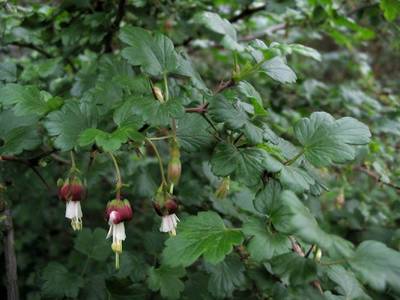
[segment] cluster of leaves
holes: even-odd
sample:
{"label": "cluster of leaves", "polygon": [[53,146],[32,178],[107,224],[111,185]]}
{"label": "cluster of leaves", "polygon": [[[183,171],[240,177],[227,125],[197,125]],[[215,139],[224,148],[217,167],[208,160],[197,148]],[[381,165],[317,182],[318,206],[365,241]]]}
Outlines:
{"label": "cluster of leaves", "polygon": [[[396,40],[387,37],[398,36],[396,21],[400,14],[400,4],[394,0],[338,5],[340,1],[271,1],[267,4],[244,1],[182,1],[172,4],[147,1],[68,1],[59,5],[19,5],[5,2],[0,13],[1,35],[5,45],[0,66],[0,183],[8,188],[4,196],[13,212],[21,293],[28,299],[145,299],[150,297],[172,299],[265,299],[397,299],[400,294],[400,248],[398,185],[392,181],[399,172],[393,164],[398,159],[396,138],[400,135],[397,87],[385,70],[393,68],[390,62],[398,58]],[[118,156],[125,185],[123,192],[133,205],[134,219],[127,225],[127,237],[119,270],[114,270],[101,212],[114,191],[113,166],[106,152]],[[168,237],[158,231],[160,218],[152,211],[152,200],[162,180],[159,166],[165,168],[170,155],[168,141],[176,137],[180,147],[183,176],[174,191],[179,203],[177,235]],[[69,152],[74,152],[90,193],[82,203],[85,228],[75,236],[67,229],[61,201],[55,200],[55,182],[70,168]],[[388,63],[380,58],[388,56]]]}

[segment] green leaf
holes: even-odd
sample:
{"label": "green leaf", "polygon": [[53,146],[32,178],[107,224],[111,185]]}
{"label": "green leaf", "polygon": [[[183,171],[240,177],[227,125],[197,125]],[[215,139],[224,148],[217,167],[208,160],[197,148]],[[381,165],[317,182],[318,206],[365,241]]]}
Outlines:
{"label": "green leaf", "polygon": [[381,10],[383,10],[385,18],[389,21],[394,21],[400,14],[400,1],[396,0],[381,0],[380,2],[380,6]]}
{"label": "green leaf", "polygon": [[85,276],[85,283],[83,288],[80,292],[79,296],[81,299],[90,300],[108,300],[107,297],[108,295],[105,282],[105,274],[100,273],[100,274],[93,273]]}
{"label": "green leaf", "polygon": [[283,186],[296,192],[301,193],[305,191],[309,190],[310,186],[315,183],[314,179],[304,170],[300,168],[293,166],[284,166],[281,170],[279,179]]}
{"label": "green leaf", "polygon": [[116,109],[114,111],[113,117],[113,121],[120,127],[129,127],[140,128],[143,124],[143,120],[142,116],[135,114],[134,110],[132,109],[132,105],[133,107],[132,101],[124,101],[122,105]]}
{"label": "green leaf", "polygon": [[163,257],[166,264],[172,266],[188,266],[194,263],[202,254],[206,261],[215,264],[222,261],[226,255],[232,251],[233,246],[241,243],[243,239],[242,233],[234,229],[226,228],[223,221],[217,213],[209,211],[210,212],[201,212],[196,216],[191,216],[179,223],[177,230],[177,236],[171,237],[166,241],[166,247],[163,252]]}
{"label": "green leaf", "polygon": [[181,148],[186,151],[190,152],[194,152],[206,147],[209,146],[213,139],[213,135],[211,133],[211,127],[200,115],[196,114],[186,114],[177,121],[177,135]]}
{"label": "green leaf", "polygon": [[240,101],[231,102],[222,96],[218,94],[213,100],[210,106],[209,111],[213,119],[217,122],[224,122],[229,128],[242,131],[252,144],[256,144],[261,143],[263,138],[263,130],[257,126],[252,123],[249,117],[242,107]]}
{"label": "green leaf", "polygon": [[274,273],[282,279],[284,283],[292,285],[301,285],[306,284],[312,281],[317,279],[317,268],[316,263],[312,260],[308,258],[302,257],[295,253],[286,253],[273,258],[271,262],[272,269]]}
{"label": "green leaf", "polygon": [[229,175],[233,175],[237,181],[241,182],[249,186],[254,186],[260,181],[262,173],[264,169],[264,161],[266,156],[263,150],[256,148],[237,148],[231,144],[219,144],[216,148],[211,160],[211,164],[213,173],[218,176],[224,177]]}
{"label": "green leaf", "polygon": [[352,272],[347,270],[343,267],[339,265],[330,266],[326,268],[326,273],[330,279],[334,282],[338,284],[337,292],[345,297],[345,299],[371,299],[364,291],[363,287]]}
{"label": "green leaf", "polygon": [[152,291],[160,291],[162,297],[168,299],[179,299],[181,293],[184,289],[184,284],[179,278],[183,277],[186,273],[184,268],[180,267],[173,268],[166,266],[162,266],[156,269],[154,267],[150,268],[148,273],[149,277],[147,282],[149,287]]}
{"label": "green leaf", "polygon": [[318,61],[321,61],[321,57],[320,53],[316,50],[312,48],[299,44],[291,44],[288,46],[292,49],[291,50],[301,55],[312,58]]}
{"label": "green leaf", "polygon": [[188,274],[188,280],[185,281],[185,289],[182,299],[189,300],[212,300],[215,298],[209,294],[208,288],[209,276],[202,272],[192,272]]}
{"label": "green leaf", "polygon": [[35,116],[16,116],[12,110],[6,110],[1,112],[0,113],[0,140],[2,141],[2,145],[0,148],[0,154],[7,155],[11,155],[20,154],[24,150],[32,150],[41,144],[41,139],[38,132],[38,118]]}
{"label": "green leaf", "polygon": [[290,248],[290,244],[289,239],[285,236],[278,233],[274,233],[267,227],[267,223],[263,220],[259,218],[252,217],[244,223],[243,230],[244,234],[251,238],[247,248],[252,258],[259,262],[270,259],[274,256],[282,254],[288,252]]}
{"label": "green leaf", "polygon": [[208,89],[198,72],[195,70],[191,62],[189,57],[184,57],[182,53],[178,58],[178,68],[175,73],[185,76],[190,77],[193,84],[196,88],[203,91],[208,92]]}
{"label": "green leaf", "polygon": [[257,116],[263,116],[267,115],[267,111],[265,110],[263,106],[263,102],[261,96],[253,86],[249,83],[245,81],[240,81],[238,85],[238,88],[241,93],[242,94],[251,101],[254,111],[254,115]]}
{"label": "green leaf", "polygon": [[355,273],[360,277],[362,281],[367,283],[372,288],[381,291],[390,288],[394,290],[398,293],[400,292],[400,254],[399,252],[389,248],[383,243],[375,241],[363,241],[357,248],[353,257],[349,258],[348,262]]}
{"label": "green leaf", "polygon": [[15,63],[6,61],[1,63],[0,64],[0,81],[11,82],[16,81],[17,77],[17,67]]}
{"label": "green leaf", "polygon": [[363,145],[369,143],[371,134],[367,126],[353,118],[346,117],[336,120],[330,115],[324,112],[315,112],[308,118],[301,119],[296,125],[294,129],[296,137],[303,146],[305,158],[311,163],[318,167],[322,166],[326,166],[333,163],[342,163],[354,159],[356,154],[355,145]]}
{"label": "green leaf", "polygon": [[208,284],[208,289],[212,295],[218,298],[231,298],[234,291],[245,284],[245,277],[244,275],[245,267],[237,255],[229,256],[223,261],[215,265],[206,265],[206,269],[211,275]]}
{"label": "green leaf", "polygon": [[120,39],[131,47],[124,48],[121,55],[128,60],[128,62],[135,66],[141,66],[144,71],[145,72],[153,76],[159,76],[166,73],[172,73],[178,68],[178,56],[174,49],[172,41],[163,34],[157,33],[153,36],[147,31],[138,27],[126,26],[121,29]]}
{"label": "green leaf", "polygon": [[[129,252],[124,250],[120,257],[120,261],[121,263],[120,268],[115,276],[119,278],[125,278],[129,277],[132,281],[136,282],[143,281],[146,277],[146,271],[148,267],[145,261],[142,256],[135,253]],[[108,247],[109,252],[110,246],[107,241]]]}
{"label": "green leaf", "polygon": [[177,118],[181,117],[184,113],[184,109],[181,100],[176,98],[170,100],[166,102],[162,103],[154,99],[155,98],[139,98],[134,100],[132,108],[136,114],[142,116],[143,120],[149,123],[153,126],[165,126],[171,123],[171,118]]}
{"label": "green leaf", "polygon": [[282,83],[293,83],[296,81],[297,77],[293,70],[287,65],[281,57],[277,56],[276,56],[262,64],[261,68],[261,72],[265,73],[273,79]]}
{"label": "green leaf", "polygon": [[45,122],[45,126],[48,131],[50,136],[56,137],[54,142],[55,146],[63,151],[66,151],[71,149],[77,145],[79,135],[87,128],[95,127],[97,122],[97,112],[95,108],[90,106],[81,105],[76,101],[70,100],[63,106],[61,110],[50,113]]}
{"label": "green leaf", "polygon": [[271,178],[261,191],[260,190],[254,199],[254,206],[257,211],[265,215],[269,215],[279,204],[280,200],[280,195],[282,191],[281,184],[277,181]]}
{"label": "green leaf", "polygon": [[299,237],[303,240],[311,244],[316,244],[328,249],[332,242],[330,235],[323,231],[319,226],[314,217],[309,210],[297,197],[292,191],[285,190],[281,193],[279,203],[274,202],[272,206],[267,208],[275,229],[285,234],[291,234]]}
{"label": "green leaf", "polygon": [[79,252],[85,255],[89,258],[99,261],[104,261],[108,258],[111,253],[109,244],[106,240],[105,237],[107,233],[106,231],[100,228],[97,228],[93,231],[85,227],[79,234],[75,240],[74,248]]}
{"label": "green leaf", "polygon": [[78,275],[71,272],[62,265],[55,262],[50,262],[43,271],[42,277],[44,281],[42,288],[43,294],[47,297],[60,298],[64,297],[77,298],[79,291],[84,285],[84,281],[81,276]]}
{"label": "green leaf", "polygon": [[108,133],[101,130],[95,128],[91,128],[87,129],[79,135],[78,141],[80,146],[86,146],[95,143],[105,151],[110,152],[118,150],[121,146],[121,145],[125,143],[130,139],[137,141],[143,141],[144,136],[135,129],[131,127],[123,127],[116,129],[113,133]]}
{"label": "green leaf", "polygon": [[40,116],[45,114],[50,111],[51,107],[47,102],[52,96],[45,92],[41,92],[34,86],[25,86],[17,84],[12,83],[5,85],[0,88],[0,101],[4,106],[8,106],[15,105],[14,107],[15,115],[20,116],[35,114]]}
{"label": "green leaf", "polygon": [[199,14],[195,18],[196,22],[203,25],[207,28],[216,33],[222,36],[221,43],[227,48],[232,50],[243,51],[243,46],[238,43],[236,30],[232,24],[228,20],[221,18],[218,14],[211,12],[204,12]]}

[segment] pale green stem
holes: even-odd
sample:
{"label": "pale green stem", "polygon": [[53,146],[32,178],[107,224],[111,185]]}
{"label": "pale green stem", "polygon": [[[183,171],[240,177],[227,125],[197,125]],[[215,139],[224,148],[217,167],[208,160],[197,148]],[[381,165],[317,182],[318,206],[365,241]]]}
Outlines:
{"label": "pale green stem", "polygon": [[162,179],[162,184],[165,185],[166,185],[167,182],[164,173],[163,164],[162,159],[159,153],[157,148],[153,142],[150,139],[146,138],[146,140],[150,145],[153,149],[157,157],[159,164],[160,171]]}
{"label": "pale green stem", "polygon": [[110,152],[108,152],[113,162],[115,168],[116,174],[116,193],[117,199],[120,199],[120,191],[122,187],[122,178],[121,176],[119,167],[116,159],[114,155]]}

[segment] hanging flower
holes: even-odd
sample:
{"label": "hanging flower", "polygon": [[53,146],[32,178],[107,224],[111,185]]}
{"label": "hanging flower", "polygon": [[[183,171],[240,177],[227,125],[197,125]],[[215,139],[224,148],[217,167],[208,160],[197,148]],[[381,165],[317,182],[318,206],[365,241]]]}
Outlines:
{"label": "hanging flower", "polygon": [[116,269],[120,268],[119,267],[119,256],[122,252],[122,243],[126,238],[125,228],[124,221],[128,221],[132,219],[133,212],[129,202],[127,199],[124,200],[116,199],[113,200],[108,202],[106,210],[106,218],[110,227],[106,239],[112,237],[113,241],[111,247],[116,256]]}
{"label": "hanging flower", "polygon": [[176,230],[177,224],[180,220],[179,219],[176,215],[175,213],[177,209],[177,203],[171,198],[170,197],[162,206],[158,203],[153,204],[154,208],[158,215],[162,217],[161,225],[159,230],[162,232],[168,232],[170,235],[175,236],[176,234]]}
{"label": "hanging flower", "polygon": [[61,200],[66,203],[66,208],[65,217],[71,220],[71,225],[74,231],[82,229],[82,218],[83,216],[80,202],[84,197],[85,193],[85,189],[81,182],[79,178],[73,177],[74,178],[69,178],[64,182],[59,180],[59,186],[58,195]]}

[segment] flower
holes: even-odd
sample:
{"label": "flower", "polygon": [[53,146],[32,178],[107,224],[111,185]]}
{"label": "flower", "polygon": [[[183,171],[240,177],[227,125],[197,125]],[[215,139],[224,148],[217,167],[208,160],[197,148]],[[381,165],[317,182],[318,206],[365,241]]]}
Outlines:
{"label": "flower", "polygon": [[74,231],[82,229],[82,218],[83,216],[80,202],[83,198],[85,193],[85,189],[78,177],[71,178],[73,179],[68,179],[64,182],[60,182],[60,186],[58,191],[58,195],[61,200],[66,203],[66,208],[65,217],[71,220],[71,225]]}
{"label": "flower", "polygon": [[167,232],[174,236],[176,235],[176,231],[177,223],[178,222],[180,221],[178,217],[173,213],[174,214],[163,216],[160,228],[161,233],[162,232]]}
{"label": "flower", "polygon": [[114,199],[107,204],[106,212],[106,216],[108,223],[110,227],[108,233],[106,237],[107,239],[111,237],[113,238],[113,241],[111,247],[116,256],[116,269],[119,269],[119,256],[122,252],[122,243],[126,238],[125,228],[124,221],[128,221],[132,219],[133,213],[129,202],[127,199],[123,200],[118,199]]}
{"label": "flower", "polygon": [[176,234],[177,223],[181,220],[177,217],[175,213],[177,209],[177,204],[172,198],[167,200],[164,204],[162,208],[161,208],[160,204],[156,203],[153,203],[154,208],[158,215],[162,217],[160,229],[158,229],[162,232],[168,232],[170,235],[175,236]]}
{"label": "flower", "polygon": [[67,201],[66,206],[66,208],[65,217],[71,220],[71,225],[74,231],[83,229],[82,228],[82,219],[83,215],[82,213],[80,201]]}

